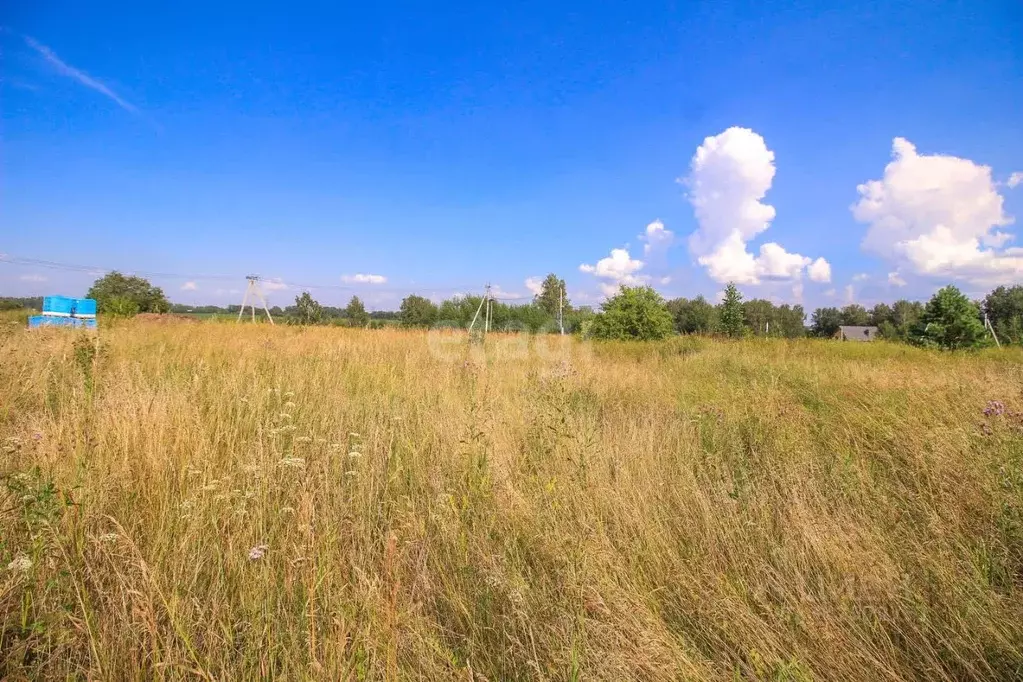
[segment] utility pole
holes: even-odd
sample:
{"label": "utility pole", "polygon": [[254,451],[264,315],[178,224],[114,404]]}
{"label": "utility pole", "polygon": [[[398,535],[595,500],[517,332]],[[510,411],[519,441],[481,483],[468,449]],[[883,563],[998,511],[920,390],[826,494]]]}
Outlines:
{"label": "utility pole", "polygon": [[489,331],[491,315],[491,302],[492,298],[491,293],[491,285],[488,283],[485,288],[485,293],[475,314],[469,328],[470,335],[482,310],[486,305],[486,310],[484,314],[484,333]]}
{"label": "utility pole", "polygon": [[559,282],[559,310],[558,319],[560,331],[561,335],[564,335],[563,312],[564,290],[564,284]]}
{"label": "utility pole", "polygon": [[984,314],[984,322],[985,326],[991,334],[996,344],[996,347],[1000,348],[1000,343],[986,312]]}
{"label": "utility pole", "polygon": [[[251,313],[251,320],[255,323],[255,301],[258,299],[261,303],[268,319],[271,325],[275,324],[269,310],[266,299],[259,285],[260,277],[257,275],[247,275],[247,286],[239,313],[238,320],[240,322],[247,304],[249,305]],[[250,294],[252,298],[250,301]]]}

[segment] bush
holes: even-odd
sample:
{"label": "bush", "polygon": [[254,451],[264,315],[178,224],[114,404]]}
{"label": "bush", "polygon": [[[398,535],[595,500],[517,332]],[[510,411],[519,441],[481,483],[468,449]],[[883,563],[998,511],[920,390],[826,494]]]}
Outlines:
{"label": "bush", "polygon": [[662,339],[673,334],[673,317],[666,307],[663,299],[652,287],[633,287],[623,286],[618,293],[603,304],[601,312],[595,316],[590,327],[590,334],[593,338],[608,340],[641,340],[645,341]]}
{"label": "bush", "polygon": [[136,315],[140,312],[140,307],[138,303],[130,297],[124,296],[115,296],[105,300],[105,304],[103,310],[105,313],[114,317],[132,317]]}

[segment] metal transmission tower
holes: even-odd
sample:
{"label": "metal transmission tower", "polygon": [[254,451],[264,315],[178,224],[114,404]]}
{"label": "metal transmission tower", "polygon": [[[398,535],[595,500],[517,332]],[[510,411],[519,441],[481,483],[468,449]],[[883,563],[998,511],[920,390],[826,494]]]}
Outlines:
{"label": "metal transmission tower", "polygon": [[248,283],[239,313],[238,320],[240,322],[247,304],[250,308],[252,321],[255,322],[255,301],[257,300],[262,303],[263,308],[271,325],[275,324],[269,310],[266,299],[259,284],[260,278],[258,275],[248,275],[246,278]]}

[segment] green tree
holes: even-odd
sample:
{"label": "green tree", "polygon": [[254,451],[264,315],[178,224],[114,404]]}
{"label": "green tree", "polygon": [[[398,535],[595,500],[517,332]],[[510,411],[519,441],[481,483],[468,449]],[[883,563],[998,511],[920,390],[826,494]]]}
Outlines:
{"label": "green tree", "polygon": [[564,280],[557,277],[554,273],[549,273],[542,283],[540,292],[534,297],[534,303],[537,305],[551,317],[556,319],[559,311],[559,304],[562,305],[565,313],[570,312],[571,308],[566,292]]}
{"label": "green tree", "polygon": [[296,297],[295,302],[295,310],[294,319],[297,323],[306,325],[317,324],[322,320],[322,307],[307,291]]}
{"label": "green tree", "polygon": [[150,313],[164,313],[169,311],[170,305],[161,288],[152,286],[150,282],[144,278],[133,276],[126,276],[116,271],[113,271],[96,280],[85,296],[96,300],[98,311],[102,313],[112,312],[108,309],[115,298],[125,298],[131,300],[137,308],[137,312]]}
{"label": "green tree", "polygon": [[578,333],[582,331],[585,325],[588,326],[592,320],[595,314],[592,308],[588,306],[580,306],[571,310],[573,311],[565,313],[565,331],[568,333]]}
{"label": "green tree", "polygon": [[880,327],[886,323],[891,324],[894,322],[894,314],[891,307],[884,303],[877,303],[871,310],[869,314],[869,324]]}
{"label": "green tree", "polygon": [[362,302],[357,296],[353,296],[349,302],[345,309],[345,315],[348,319],[351,325],[360,327],[367,326],[370,318]]}
{"label": "green tree", "polygon": [[399,313],[402,326],[408,327],[430,327],[438,320],[438,307],[431,301],[424,297],[416,295],[410,295],[402,300]]}
{"label": "green tree", "polygon": [[806,334],[806,330],[805,323],[806,313],[801,305],[790,306],[786,303],[774,309],[774,321],[771,328],[772,334],[776,333],[787,338],[803,338]]}
{"label": "green tree", "polygon": [[673,316],[676,331],[683,334],[706,334],[714,331],[717,325],[717,312],[714,306],[702,296],[698,296],[694,299],[690,300],[683,298],[672,299],[665,304]]}
{"label": "green tree", "polygon": [[983,302],[983,310],[1002,343],[1023,343],[1023,286],[1018,285],[1010,287],[999,286],[987,295]]}
{"label": "green tree", "polygon": [[[755,335],[761,336],[769,334],[769,329],[772,325],[775,310],[772,303],[764,299],[752,299],[743,303],[743,313],[745,322]],[[771,331],[778,332],[777,328]]]}
{"label": "green tree", "polygon": [[866,326],[870,324],[870,315],[866,309],[861,305],[857,304],[850,304],[842,308],[841,313],[841,324],[847,326]]}
{"label": "green tree", "polygon": [[990,338],[980,318],[978,307],[956,287],[952,285],[948,285],[937,292],[926,305],[918,323],[912,332],[911,340],[920,345],[937,347],[950,350],[975,348],[990,344]]}
{"label": "green tree", "polygon": [[104,309],[104,313],[117,317],[133,317],[139,313],[139,304],[134,300],[126,296],[115,296],[106,300]]}
{"label": "green tree", "polygon": [[610,340],[660,340],[673,333],[673,320],[665,305],[663,298],[652,287],[636,287],[622,286],[617,294],[603,303],[600,312],[592,320],[589,331],[594,338]]}
{"label": "green tree", "polygon": [[915,326],[923,312],[923,305],[918,301],[910,301],[901,298],[892,305],[891,325],[879,325],[879,331],[884,338],[908,341],[912,330]]}
{"label": "green tree", "polygon": [[726,286],[724,293],[724,299],[719,307],[719,327],[727,335],[733,338],[741,337],[744,333],[744,313],[741,294],[733,282],[729,282]]}
{"label": "green tree", "polygon": [[822,338],[832,338],[838,331],[840,326],[843,324],[841,311],[833,307],[827,307],[815,309],[811,319],[811,335]]}

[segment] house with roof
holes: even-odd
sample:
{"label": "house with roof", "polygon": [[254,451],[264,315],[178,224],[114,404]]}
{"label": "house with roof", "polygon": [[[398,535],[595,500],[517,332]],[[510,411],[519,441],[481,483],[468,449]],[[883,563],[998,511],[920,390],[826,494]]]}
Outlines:
{"label": "house with roof", "polygon": [[873,341],[878,336],[878,327],[874,326],[840,326],[838,332],[836,332],[835,337],[844,341],[849,341],[864,342]]}

